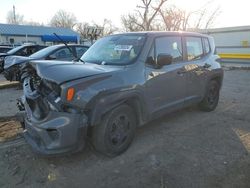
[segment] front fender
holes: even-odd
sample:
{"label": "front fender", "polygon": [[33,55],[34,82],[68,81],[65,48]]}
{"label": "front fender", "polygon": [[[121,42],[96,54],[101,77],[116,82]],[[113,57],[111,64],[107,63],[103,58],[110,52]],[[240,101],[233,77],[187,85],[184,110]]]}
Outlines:
{"label": "front fender", "polygon": [[[124,91],[119,91],[111,93],[103,93],[93,98],[89,104],[87,104],[86,109],[88,109],[92,112],[90,112],[89,122],[91,126],[99,124],[101,122],[103,115],[120,105],[124,103],[126,103],[130,105],[138,116],[139,123],[144,122],[146,114],[147,114],[147,109],[144,97],[140,91],[134,90],[122,90]],[[137,101],[135,105],[134,101]]]}

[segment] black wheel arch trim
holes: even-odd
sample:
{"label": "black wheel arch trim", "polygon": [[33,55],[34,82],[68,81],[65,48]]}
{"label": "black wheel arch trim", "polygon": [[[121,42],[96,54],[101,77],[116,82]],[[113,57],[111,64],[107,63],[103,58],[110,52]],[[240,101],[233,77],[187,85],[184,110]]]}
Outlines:
{"label": "black wheel arch trim", "polygon": [[208,85],[211,80],[215,80],[219,82],[218,83],[220,88],[221,89],[223,82],[224,73],[223,69],[215,69],[215,71],[214,69],[209,77],[207,85],[208,87]]}
{"label": "black wheel arch trim", "polygon": [[120,105],[125,103],[129,105],[136,114],[137,124],[140,125],[144,124],[147,120],[146,121],[148,111],[147,108],[144,97],[141,93],[140,91],[134,90],[122,90],[124,91],[118,90],[120,91],[113,91],[111,94],[110,92],[106,93],[101,93],[95,97],[86,105],[86,109],[89,109],[90,113],[89,114],[89,125],[92,126],[99,124],[101,122],[103,115]]}

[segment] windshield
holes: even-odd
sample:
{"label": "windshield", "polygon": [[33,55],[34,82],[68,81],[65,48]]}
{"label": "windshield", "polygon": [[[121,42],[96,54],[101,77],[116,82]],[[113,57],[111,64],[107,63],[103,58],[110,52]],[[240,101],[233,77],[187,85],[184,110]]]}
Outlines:
{"label": "windshield", "polygon": [[100,39],[93,45],[86,52],[81,58],[84,62],[100,64],[119,65],[124,65],[132,63],[138,56],[140,53],[143,46],[145,40],[145,36],[141,35],[113,35],[115,36],[111,36]]}
{"label": "windshield", "polygon": [[29,56],[29,57],[34,58],[40,59],[45,57],[50,53],[59,47],[57,46],[49,46],[51,47],[47,47],[41,50],[40,50],[37,52]]}
{"label": "windshield", "polygon": [[26,46],[20,46],[16,47],[8,51],[7,54],[9,54],[13,55],[14,54],[21,49],[25,47]]}

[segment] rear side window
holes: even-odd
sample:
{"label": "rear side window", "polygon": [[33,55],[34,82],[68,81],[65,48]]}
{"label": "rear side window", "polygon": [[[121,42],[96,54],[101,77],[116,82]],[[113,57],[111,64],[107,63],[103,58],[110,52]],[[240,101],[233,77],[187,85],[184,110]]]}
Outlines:
{"label": "rear side window", "polygon": [[182,46],[181,37],[178,37],[171,36],[167,37],[162,37],[156,38],[155,42],[155,46],[156,56],[157,58],[158,54],[159,54],[163,53],[171,55],[173,58],[173,62],[178,62],[183,60]]}
{"label": "rear side window", "polygon": [[209,42],[207,38],[203,38],[204,48],[204,50],[205,54],[209,54],[210,52],[210,47]]}
{"label": "rear side window", "polygon": [[202,41],[200,37],[186,37],[187,56],[189,62],[190,61],[200,59],[203,55]]}

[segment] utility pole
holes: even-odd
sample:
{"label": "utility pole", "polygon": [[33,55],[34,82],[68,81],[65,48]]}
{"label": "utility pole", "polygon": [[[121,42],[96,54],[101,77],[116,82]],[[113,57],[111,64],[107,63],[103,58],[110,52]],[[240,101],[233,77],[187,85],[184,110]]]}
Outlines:
{"label": "utility pole", "polygon": [[15,10],[15,6],[13,4],[13,14],[14,22],[16,25],[16,17]]}

